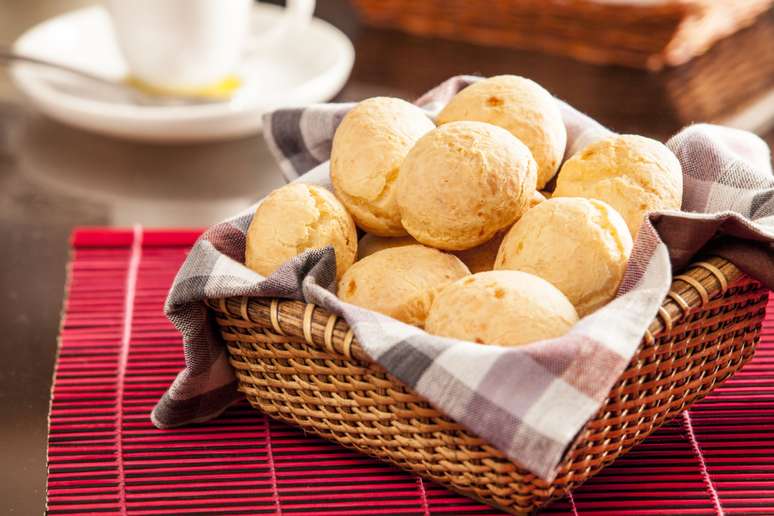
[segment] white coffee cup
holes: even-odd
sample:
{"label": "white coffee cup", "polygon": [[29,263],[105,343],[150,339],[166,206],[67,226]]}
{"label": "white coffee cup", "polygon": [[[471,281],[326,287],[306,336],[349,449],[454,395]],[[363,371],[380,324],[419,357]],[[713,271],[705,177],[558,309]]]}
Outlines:
{"label": "white coffee cup", "polygon": [[252,34],[248,45],[249,24],[253,0],[106,0],[120,49],[128,65],[132,77],[150,86],[166,89],[193,90],[213,87],[234,73],[244,51],[269,51],[278,46],[289,32],[305,25],[313,15],[315,0],[287,0],[285,15],[274,28],[256,37]]}

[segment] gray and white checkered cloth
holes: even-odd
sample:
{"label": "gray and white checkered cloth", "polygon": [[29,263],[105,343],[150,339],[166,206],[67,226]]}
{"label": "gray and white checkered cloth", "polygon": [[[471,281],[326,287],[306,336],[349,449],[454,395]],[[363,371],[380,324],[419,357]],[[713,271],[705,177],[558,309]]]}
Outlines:
{"label": "gray and white checkered cloth", "polygon": [[[618,297],[605,307],[579,321],[566,336],[515,348],[481,345],[433,336],[393,319],[340,301],[335,295],[335,263],[332,248],[308,251],[288,262],[267,278],[244,267],[245,234],[255,207],[209,229],[199,239],[176,278],[166,304],[167,315],[184,336],[186,366],[153,411],[153,424],[163,429],[215,417],[240,396],[215,322],[201,300],[231,296],[257,296],[307,300],[346,318],[366,353],[439,409],[505,453],[510,458],[542,478],[551,479],[558,463],[580,429],[595,413],[630,360],[670,286],[673,268],[684,267],[701,248],[728,257],[744,270],[774,288],[774,187],[769,150],[763,141],[749,132],[709,125],[691,125],[667,142],[682,164],[684,176],[683,212],[652,213],[639,233]],[[352,104],[329,104],[276,112],[265,117],[264,132],[288,179],[329,186],[328,160],[334,130]],[[562,102],[562,111],[568,132],[568,156],[611,131]],[[433,116],[458,91],[476,78],[455,76],[416,101]]]}

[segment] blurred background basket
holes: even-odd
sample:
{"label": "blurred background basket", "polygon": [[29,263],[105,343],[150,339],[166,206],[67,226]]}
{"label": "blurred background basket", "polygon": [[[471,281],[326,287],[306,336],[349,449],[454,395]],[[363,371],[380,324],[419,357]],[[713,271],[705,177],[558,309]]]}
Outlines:
{"label": "blurred background basket", "polygon": [[685,273],[676,277],[668,295],[630,363],[596,415],[585,425],[566,455],[553,482],[547,482],[519,467],[490,445],[432,407],[366,356],[345,321],[313,305],[292,301],[239,297],[206,301],[214,312],[242,391],[253,407],[308,431],[393,464],[514,514],[532,510],[560,497],[587,480],[739,369],[752,356],[758,340],[769,292],[725,260],[717,257],[694,263]]}
{"label": "blurred background basket", "polygon": [[703,53],[718,40],[748,25],[773,4],[774,0],[659,0],[646,2],[626,0],[495,0],[487,1],[455,0],[352,0],[363,21],[374,26],[395,28],[417,35],[456,39],[488,45],[512,47],[564,55],[581,60],[601,64],[614,64],[653,69],[682,64]]}

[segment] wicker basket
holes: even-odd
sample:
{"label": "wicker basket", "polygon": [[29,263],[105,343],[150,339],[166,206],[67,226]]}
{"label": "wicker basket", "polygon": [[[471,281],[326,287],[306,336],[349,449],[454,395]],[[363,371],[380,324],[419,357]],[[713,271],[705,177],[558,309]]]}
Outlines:
{"label": "wicker basket", "polygon": [[597,0],[493,0],[484,2],[465,0],[351,0],[367,24],[398,29],[414,34],[469,41],[487,45],[505,46],[553,53],[599,64],[617,64],[658,69],[666,65],[679,65],[704,52],[716,41],[750,24],[772,4],[772,0],[667,0],[656,2],[628,2]]}
{"label": "wicker basket", "polygon": [[299,302],[240,297],[208,300],[220,326],[242,392],[254,407],[310,432],[391,463],[511,513],[528,512],[566,494],[648,436],[655,429],[705,395],[744,364],[754,354],[768,295],[767,290],[720,257],[694,263],[684,274],[676,277],[669,293],[635,355],[595,417],[587,423],[570,448],[555,480],[549,483],[520,468],[493,447],[429,405],[365,355],[345,322],[317,307]]}

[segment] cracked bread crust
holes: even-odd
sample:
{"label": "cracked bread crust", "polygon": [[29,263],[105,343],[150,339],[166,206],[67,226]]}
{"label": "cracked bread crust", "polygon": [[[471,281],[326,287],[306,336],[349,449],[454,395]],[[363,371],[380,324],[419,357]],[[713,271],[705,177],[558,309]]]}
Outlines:
{"label": "cracked bread crust", "polygon": [[330,191],[318,186],[296,183],[292,183],[276,190],[264,199],[257,209],[249,227],[246,238],[245,265],[264,276],[268,276],[286,261],[309,249],[333,246],[336,257],[337,278],[341,276],[354,262],[357,250],[357,236],[354,222],[346,210]]}
{"label": "cracked bread crust", "polygon": [[572,303],[581,317],[593,312],[613,299],[624,274],[632,248],[632,239],[624,220],[610,205],[598,200],[573,197],[554,197],[529,210],[511,229],[505,237],[496,258],[495,269],[519,270],[536,275],[550,282],[563,292]]}
{"label": "cracked bread crust", "polygon": [[584,197],[602,200],[617,210],[625,220],[632,234],[635,238],[647,212],[660,210],[680,210],[682,202],[683,179],[680,163],[672,152],[658,141],[637,135],[615,135],[591,144],[567,160],[560,171],[553,197]]}
{"label": "cracked bread crust", "polygon": [[397,200],[403,226],[420,243],[441,249],[455,251],[469,249],[488,241],[499,231],[511,225],[528,207],[535,192],[537,166],[527,147],[505,129],[487,123],[464,121],[449,123],[432,130],[420,139],[404,160],[397,184]]}
{"label": "cracked bread crust", "polygon": [[346,115],[337,129],[333,140],[330,165],[331,178],[335,193],[351,214],[358,226],[370,233],[380,236],[402,236],[407,234],[402,226],[395,198],[395,184],[399,174],[401,164],[411,148],[420,137],[436,126],[420,108],[398,98],[376,97],[362,101]]}

